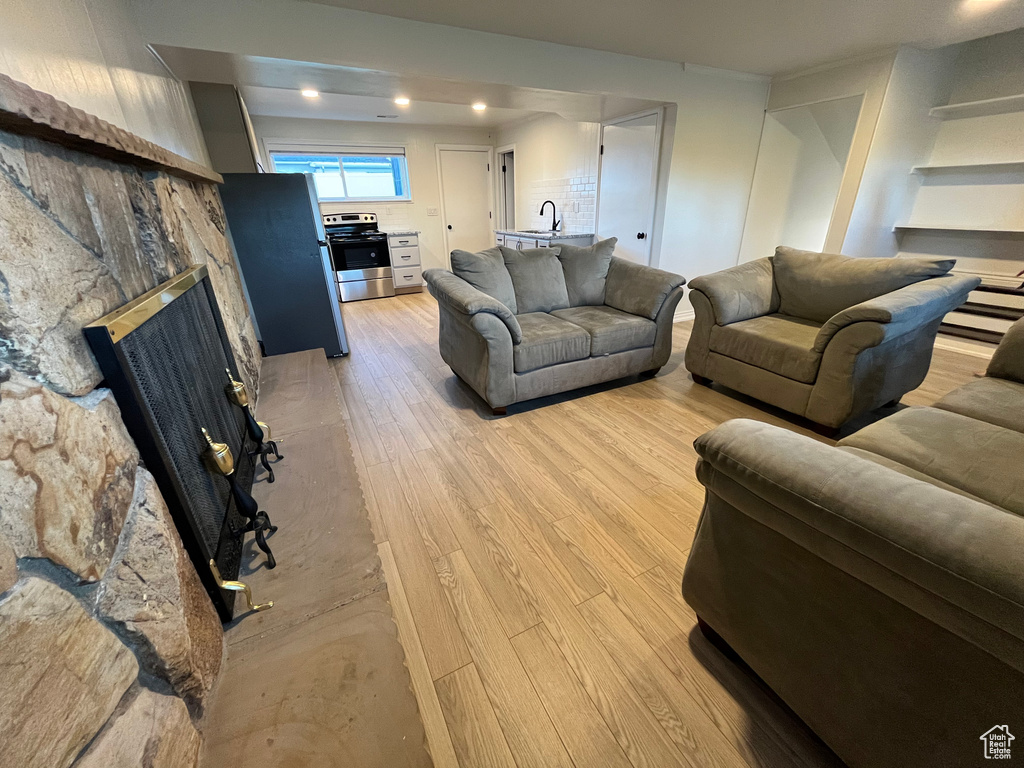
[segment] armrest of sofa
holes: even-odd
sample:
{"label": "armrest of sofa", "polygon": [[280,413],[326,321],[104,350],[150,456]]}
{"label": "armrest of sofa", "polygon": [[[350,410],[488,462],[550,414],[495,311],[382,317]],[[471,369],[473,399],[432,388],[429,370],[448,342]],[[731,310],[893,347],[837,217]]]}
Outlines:
{"label": "armrest of sofa", "polygon": [[763,258],[714,273],[696,278],[689,283],[690,291],[699,291],[708,299],[713,310],[716,324],[725,325],[769,314],[778,310],[779,298],[774,286],[774,269],[771,259]]}
{"label": "armrest of sofa", "polygon": [[679,275],[612,256],[606,282],[605,305],[632,314],[655,320],[666,299],[673,290],[685,284],[685,279]]}
{"label": "armrest of sofa", "polygon": [[988,376],[1016,381],[1024,384],[1024,317],[1013,323],[1004,335],[992,357],[986,372]]}
{"label": "armrest of sofa", "polygon": [[862,457],[781,428],[750,420],[737,418],[699,437],[694,444],[700,457],[698,476],[708,489],[750,517],[859,577],[857,572],[895,574],[902,585],[898,598],[920,602],[922,590],[991,624],[1019,640],[1024,638],[1024,518],[906,475]]}
{"label": "armrest of sofa", "polygon": [[981,283],[980,278],[956,275],[947,275],[921,281],[850,307],[840,312],[827,321],[818,332],[813,348],[814,352],[823,352],[829,342],[841,329],[859,322],[872,322],[885,325],[885,338],[922,326],[957,308],[966,300],[969,293]]}
{"label": "armrest of sofa", "polygon": [[466,281],[447,270],[435,268],[426,270],[423,274],[430,292],[443,307],[463,315],[470,316],[482,313],[492,314],[502,321],[508,329],[514,344],[519,344],[522,339],[522,330],[515,316],[507,306],[472,286]]}

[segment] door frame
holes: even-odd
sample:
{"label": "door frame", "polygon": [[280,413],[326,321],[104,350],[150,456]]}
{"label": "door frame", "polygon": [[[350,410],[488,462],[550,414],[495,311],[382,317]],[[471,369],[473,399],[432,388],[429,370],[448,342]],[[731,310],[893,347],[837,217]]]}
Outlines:
{"label": "door frame", "polygon": [[658,204],[658,187],[662,150],[662,135],[664,119],[664,107],[656,107],[603,121],[602,120],[599,135],[598,175],[597,175],[594,230],[596,239],[599,232],[599,218],[601,206],[600,202],[603,168],[603,160],[604,132],[606,127],[619,124],[643,117],[656,116],[655,155],[650,181],[651,201],[650,221],[648,227],[648,266],[653,259],[654,229]]}
{"label": "door frame", "polygon": [[[497,190],[495,209],[498,215],[494,218],[498,229],[509,229],[509,224],[507,218],[507,204],[504,180],[502,177],[497,175],[497,158],[510,152],[515,153],[516,145],[515,143],[495,147],[495,183]],[[513,170],[513,185],[514,189],[518,190],[516,178],[516,170],[514,165]],[[513,209],[515,206],[515,200],[512,201]]]}
{"label": "door frame", "polygon": [[444,183],[441,162],[441,152],[446,150],[484,152],[487,154],[488,164],[489,215],[493,230],[495,221],[494,214],[494,174],[493,170],[495,148],[490,145],[458,144],[435,144],[435,151],[442,230],[444,240],[446,261],[450,270],[450,260],[451,248],[449,244],[447,214],[445,207]]}

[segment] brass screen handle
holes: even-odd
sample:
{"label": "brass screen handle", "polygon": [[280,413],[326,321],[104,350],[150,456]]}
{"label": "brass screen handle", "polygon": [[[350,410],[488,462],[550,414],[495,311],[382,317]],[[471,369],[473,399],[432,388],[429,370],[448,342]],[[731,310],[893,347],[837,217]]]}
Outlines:
{"label": "brass screen handle", "polygon": [[237,581],[227,581],[223,579],[214,560],[209,560],[209,566],[219,587],[226,590],[240,592],[244,593],[246,598],[249,610],[258,612],[272,608],[274,604],[273,600],[263,604],[255,604],[253,601],[250,587],[243,582]]}
{"label": "brass screen handle", "polygon": [[231,476],[235,470],[233,455],[229,446],[224,443],[214,441],[206,428],[202,426],[201,431],[208,445],[207,453],[212,463],[220,473],[226,476]]}
{"label": "brass screen handle", "polygon": [[249,397],[245,384],[234,379],[230,369],[225,369],[230,383],[225,388],[230,400],[240,407],[247,407],[249,404]]}

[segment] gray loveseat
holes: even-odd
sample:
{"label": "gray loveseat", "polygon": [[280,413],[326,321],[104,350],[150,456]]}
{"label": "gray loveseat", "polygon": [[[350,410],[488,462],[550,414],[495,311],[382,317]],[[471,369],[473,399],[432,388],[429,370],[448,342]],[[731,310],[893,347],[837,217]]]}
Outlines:
{"label": "gray loveseat", "polygon": [[499,246],[476,254],[460,251],[452,252],[452,270],[432,269],[423,273],[431,294],[439,301],[439,353],[456,374],[488,403],[496,414],[503,414],[510,404],[641,373],[655,373],[670,357],[673,315],[683,291],[683,277],[613,257],[615,238],[584,248],[566,245],[519,251]]}
{"label": "gray loveseat", "polygon": [[1024,322],[1018,320],[999,347],[986,374],[928,407],[906,408],[850,435],[833,447],[783,429],[748,420],[732,420],[697,439],[697,476],[706,487],[706,501],[684,573],[683,592],[710,637],[724,639],[851,768],[972,766],[986,764],[981,737],[995,726],[1007,725],[1021,744],[1024,728]]}
{"label": "gray loveseat", "polygon": [[964,302],[980,279],[948,274],[955,261],[917,258],[865,259],[779,247],[774,256],[694,279],[689,287],[696,318],[686,351],[685,364],[696,382],[709,385],[712,380],[815,422],[826,435],[856,416],[892,402],[919,386],[927,373],[937,330],[944,315]]}

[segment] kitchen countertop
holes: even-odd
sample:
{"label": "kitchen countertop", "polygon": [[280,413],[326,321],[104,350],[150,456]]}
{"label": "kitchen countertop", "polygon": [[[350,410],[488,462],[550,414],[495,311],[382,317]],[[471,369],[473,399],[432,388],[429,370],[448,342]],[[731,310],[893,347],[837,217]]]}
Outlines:
{"label": "kitchen countertop", "polygon": [[495,234],[508,235],[525,239],[546,240],[562,239],[591,238],[595,236],[594,233],[564,232],[529,232],[514,230],[495,230]]}
{"label": "kitchen countertop", "polygon": [[419,230],[403,229],[398,230],[384,230],[387,235],[392,236],[408,236],[417,235],[421,232]]}

